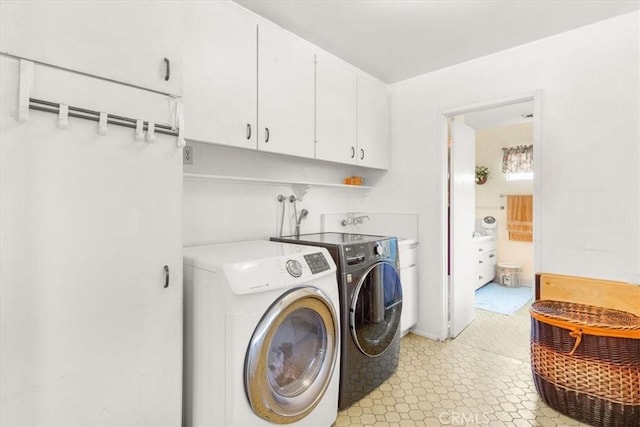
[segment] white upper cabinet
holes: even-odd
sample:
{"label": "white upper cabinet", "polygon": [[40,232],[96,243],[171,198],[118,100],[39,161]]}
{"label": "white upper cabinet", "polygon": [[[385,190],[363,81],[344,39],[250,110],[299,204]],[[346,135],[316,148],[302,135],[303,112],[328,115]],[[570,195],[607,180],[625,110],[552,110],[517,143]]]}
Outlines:
{"label": "white upper cabinet", "polygon": [[356,156],[358,165],[368,167],[383,169],[389,169],[390,127],[390,118],[389,99],[387,85],[382,82],[359,73],[357,83],[357,132],[358,148]]}
{"label": "white upper cabinet", "polygon": [[164,2],[160,4],[150,1],[123,2],[39,1],[2,1],[0,5],[0,52],[145,88],[176,95],[182,94],[182,68],[183,2]]}
{"label": "white upper cabinet", "polygon": [[387,86],[294,35],[228,1],[206,2],[190,2],[185,6],[184,87],[185,138],[192,140],[302,157],[383,169],[388,168],[389,152],[389,107]]}
{"label": "white upper cabinet", "polygon": [[356,71],[332,57],[323,53],[317,53],[316,58],[316,134],[315,157],[318,159],[355,164],[357,151],[356,128]]}
{"label": "white upper cabinet", "polygon": [[387,169],[389,165],[389,123],[390,117],[388,92],[386,84],[372,78],[325,53],[318,53],[316,68],[316,158],[326,160],[372,168]]}
{"label": "white upper cabinet", "polygon": [[257,19],[231,2],[191,2],[186,9],[185,64],[184,101],[185,123],[185,137],[189,139],[246,148],[257,148],[257,75]]}
{"label": "white upper cabinet", "polygon": [[260,24],[258,30],[258,150],[314,158],[314,60],[315,52],[311,45],[287,32],[268,24]]}

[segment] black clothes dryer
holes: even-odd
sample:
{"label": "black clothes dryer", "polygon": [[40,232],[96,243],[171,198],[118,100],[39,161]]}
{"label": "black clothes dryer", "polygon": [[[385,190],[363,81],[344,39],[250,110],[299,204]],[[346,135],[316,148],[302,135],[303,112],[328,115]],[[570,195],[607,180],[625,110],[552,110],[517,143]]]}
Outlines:
{"label": "black clothes dryer", "polygon": [[396,238],[370,235],[347,233],[318,233],[276,238],[270,240],[298,244],[318,246],[327,248],[337,265],[337,275],[339,290],[341,339],[339,409],[344,410],[375,389],[394,373],[398,365],[400,342],[400,322],[402,306],[402,291],[398,268],[398,247]]}

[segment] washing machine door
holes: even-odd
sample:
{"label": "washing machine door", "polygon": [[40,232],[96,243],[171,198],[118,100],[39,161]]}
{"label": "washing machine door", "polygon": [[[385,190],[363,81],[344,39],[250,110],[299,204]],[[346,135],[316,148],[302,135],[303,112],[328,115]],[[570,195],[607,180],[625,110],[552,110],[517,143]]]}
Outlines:
{"label": "washing machine door", "polygon": [[276,300],[262,318],[252,336],[245,359],[245,390],[252,409],[259,416],[271,422],[281,424],[295,422],[305,417],[321,400],[330,382],[338,359],[339,339],[339,325],[336,311],[328,297],[319,289],[312,287],[303,287],[291,290]]}
{"label": "washing machine door", "polygon": [[399,328],[402,308],[402,289],[399,274],[392,264],[385,262],[380,262],[370,267],[360,279],[351,300],[350,315],[350,324],[351,334],[355,344],[365,355],[372,357],[380,355],[387,349],[392,342]]}

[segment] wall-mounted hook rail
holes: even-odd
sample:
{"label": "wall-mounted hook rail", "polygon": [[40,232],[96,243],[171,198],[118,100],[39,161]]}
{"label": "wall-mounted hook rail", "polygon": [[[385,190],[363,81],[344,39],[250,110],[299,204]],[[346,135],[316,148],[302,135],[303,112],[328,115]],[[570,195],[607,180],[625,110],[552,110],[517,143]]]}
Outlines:
{"label": "wall-mounted hook rail", "polygon": [[[59,114],[60,110],[60,103],[52,102],[34,98],[29,98],[29,109]],[[68,106],[68,116],[99,122],[100,118],[101,112],[73,106]],[[113,114],[107,114],[106,123],[136,129],[137,119],[127,117]],[[154,132],[173,136],[179,136],[179,129],[173,127],[169,125],[154,123]],[[149,122],[144,121],[143,124],[143,130],[148,130],[149,126]]]}

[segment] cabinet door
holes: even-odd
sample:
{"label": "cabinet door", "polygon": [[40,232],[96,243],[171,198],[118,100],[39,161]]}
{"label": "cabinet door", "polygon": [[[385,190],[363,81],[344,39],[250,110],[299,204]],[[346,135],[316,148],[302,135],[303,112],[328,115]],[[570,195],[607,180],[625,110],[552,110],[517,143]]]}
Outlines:
{"label": "cabinet door", "polygon": [[478,257],[478,285],[481,286],[489,282],[492,278],[489,274],[488,262],[489,262],[488,258],[488,254],[479,254]]}
{"label": "cabinet door", "polygon": [[382,169],[389,169],[389,141],[390,123],[389,100],[387,87],[384,83],[362,75],[358,75],[357,86],[357,138],[358,142],[357,161],[358,165]]}
{"label": "cabinet door", "polygon": [[315,157],[318,159],[338,162],[355,164],[357,147],[356,134],[356,74],[354,69],[350,68],[324,53],[317,53],[316,58],[316,134]]}
{"label": "cabinet door", "polygon": [[475,270],[476,276],[476,289],[480,288],[482,286],[486,283],[484,279],[484,258],[482,254],[481,253],[477,253],[476,266]]}
{"label": "cabinet door", "polygon": [[[126,83],[167,93],[180,95],[182,91],[182,64],[183,4],[179,2],[164,2],[160,5],[152,1],[120,2],[42,1],[3,1],[0,5],[1,28],[0,51],[21,57]],[[166,69],[164,57],[170,61],[169,79],[165,81]]]}
{"label": "cabinet door", "polygon": [[259,150],[312,158],[314,157],[314,57],[315,53],[311,46],[295,36],[269,24],[259,25],[258,34],[258,116],[259,123],[258,142]]}
{"label": "cabinet door", "polygon": [[256,19],[233,3],[216,1],[190,3],[185,12],[189,24],[186,29],[184,100],[185,124],[185,136],[189,139],[246,148],[257,148],[256,108],[257,96],[257,23]]}
{"label": "cabinet door", "polygon": [[[0,425],[179,425],[181,421],[182,327],[182,262],[181,223],[182,151],[176,147],[176,138],[158,134],[155,142],[135,141],[133,129],[109,124],[108,135],[98,135],[95,122],[71,117],[67,130],[55,127],[56,115],[32,110],[26,123],[17,122],[18,60],[0,56],[1,97],[0,120],[0,247],[5,248],[0,258],[1,316],[0,368],[2,380]],[[151,94],[131,88],[121,98],[119,89],[101,91],[104,81],[89,87],[77,81],[78,74],[68,73],[74,80],[60,85],[134,105]],[[42,72],[36,68],[34,86],[41,86]],[[165,105],[168,97],[154,94],[155,102]],[[165,265],[170,269],[166,288]]]}
{"label": "cabinet door", "polygon": [[406,268],[401,269],[400,272],[403,294],[403,303],[401,317],[401,328],[402,334],[404,334],[417,323],[418,317],[417,273],[417,266],[414,264]]}
{"label": "cabinet door", "polygon": [[492,281],[496,276],[496,253],[495,249],[486,254],[485,272],[484,275],[487,281]]}

